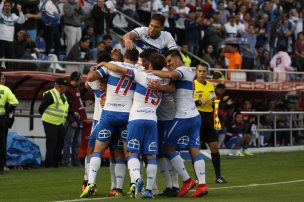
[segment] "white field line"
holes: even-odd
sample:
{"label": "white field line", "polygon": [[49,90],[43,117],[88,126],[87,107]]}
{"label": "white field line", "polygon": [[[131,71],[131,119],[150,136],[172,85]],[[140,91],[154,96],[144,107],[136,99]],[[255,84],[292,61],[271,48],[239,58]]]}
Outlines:
{"label": "white field line", "polygon": [[[304,182],[304,179],[299,179],[301,180],[286,181],[270,183],[258,184],[241,185],[235,186],[220,187],[214,188],[209,188],[209,190],[217,190],[226,189],[243,188],[253,187],[264,186],[269,186],[273,185],[288,184],[295,183]],[[70,202],[87,201],[104,200],[114,199],[118,199],[114,197],[101,197],[99,198],[85,198],[69,200],[53,201],[54,202]]]}

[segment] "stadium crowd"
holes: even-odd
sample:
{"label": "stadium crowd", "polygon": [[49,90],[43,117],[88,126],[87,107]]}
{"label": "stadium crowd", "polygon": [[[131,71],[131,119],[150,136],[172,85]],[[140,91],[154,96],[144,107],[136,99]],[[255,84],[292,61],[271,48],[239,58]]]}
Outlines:
{"label": "stadium crowd", "polygon": [[[0,37],[0,57],[22,59],[36,59],[78,61],[98,61],[111,50],[112,40],[110,34],[110,29],[121,34],[121,28],[129,31],[137,26],[116,11],[122,11],[128,16],[140,22],[145,25],[149,24],[151,13],[159,13],[166,16],[164,30],[170,32],[181,48],[183,59],[187,66],[194,66],[197,62],[188,55],[188,50],[205,60],[214,68],[269,70],[280,73],[271,75],[263,73],[229,73],[226,78],[222,71],[217,71],[213,74],[213,78],[222,79],[241,79],[251,81],[260,80],[273,81],[297,80],[296,76],[287,76],[280,72],[293,71],[303,72],[304,60],[303,9],[303,1],[297,0],[229,0],[225,1],[177,0],[155,1],[133,0],[101,0],[97,1],[87,0],[48,0],[42,1],[36,0],[30,1],[20,0],[10,1],[6,0],[1,2],[1,29],[3,33]],[[19,69],[46,70],[45,66],[39,67],[35,64],[24,65],[7,63],[7,70]],[[57,70],[66,71],[62,67],[56,65]],[[113,41],[121,48],[125,45]],[[231,45],[224,48],[225,43]]]}

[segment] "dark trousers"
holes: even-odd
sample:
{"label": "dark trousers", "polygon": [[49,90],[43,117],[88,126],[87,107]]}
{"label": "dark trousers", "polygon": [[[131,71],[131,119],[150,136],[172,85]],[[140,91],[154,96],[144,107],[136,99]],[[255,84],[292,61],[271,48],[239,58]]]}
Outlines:
{"label": "dark trousers", "polygon": [[62,153],[64,142],[65,134],[65,130],[64,125],[56,125],[44,122],[43,123],[46,136],[46,152],[45,163],[46,167],[58,167],[62,159]]}
{"label": "dark trousers", "polygon": [[[13,42],[8,41],[0,40],[0,58],[1,58],[5,57],[3,58],[13,59],[14,57],[14,47]],[[13,69],[13,65],[14,66],[12,62],[6,62],[6,69],[9,70]]]}
{"label": "dark trousers", "polygon": [[[255,69],[254,64],[254,58],[247,57],[243,57],[242,60],[242,69],[254,70]],[[256,73],[252,72],[248,72],[246,73],[247,77],[247,81],[256,81]]]}
{"label": "dark trousers", "polygon": [[7,141],[8,125],[8,119],[0,117],[0,172],[3,171],[4,167],[6,164],[6,145]]}
{"label": "dark trousers", "polygon": [[[54,48],[54,52],[57,56],[58,56],[60,48],[60,36],[59,25],[55,26],[45,26],[45,45],[46,43],[45,53],[47,56],[50,52],[50,49],[53,48]],[[54,47],[52,46],[54,45]]]}

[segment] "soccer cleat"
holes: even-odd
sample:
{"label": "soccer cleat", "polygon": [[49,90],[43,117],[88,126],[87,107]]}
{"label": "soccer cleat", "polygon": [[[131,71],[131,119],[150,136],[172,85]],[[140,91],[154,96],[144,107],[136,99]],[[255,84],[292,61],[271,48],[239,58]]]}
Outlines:
{"label": "soccer cleat", "polygon": [[235,154],[235,156],[241,156],[241,157],[245,156],[243,152],[241,151],[237,151]]}
{"label": "soccer cleat", "polygon": [[161,193],[157,195],[162,196],[169,196],[169,195],[171,192],[171,188],[168,187]]}
{"label": "soccer cleat", "polygon": [[179,188],[175,187],[172,187],[171,191],[168,196],[171,197],[176,197],[179,191]]}
{"label": "soccer cleat", "polygon": [[208,186],[207,188],[206,184],[201,184],[197,187],[196,191],[191,194],[190,197],[200,197],[208,194]]}
{"label": "soccer cleat", "polygon": [[215,183],[220,184],[225,184],[229,182],[227,181],[221,176],[220,176],[216,178]]}
{"label": "soccer cleat", "polygon": [[109,191],[108,196],[111,197],[115,196],[117,191],[116,188],[113,188]]}
{"label": "soccer cleat", "polygon": [[122,190],[123,189],[116,189],[115,197],[122,197],[126,195]]}
{"label": "soccer cleat", "polygon": [[253,156],[255,154],[253,154],[247,150],[243,150],[243,152],[242,153],[246,156]]}
{"label": "soccer cleat", "polygon": [[196,183],[194,182],[196,181],[190,178],[189,179],[183,182],[183,185],[180,191],[178,192],[177,197],[180,197],[184,195],[191,189],[195,186]]}
{"label": "soccer cleat", "polygon": [[140,197],[141,199],[142,193],[142,189],[144,185],[144,181],[140,178],[138,178],[136,182],[135,194],[135,198],[139,199]]}
{"label": "soccer cleat", "polygon": [[154,198],[154,196],[151,190],[145,190],[144,195],[143,193],[143,198]]}
{"label": "soccer cleat", "polygon": [[95,185],[93,184],[91,184],[87,186],[80,196],[80,198],[87,197],[94,194],[95,192]]}
{"label": "soccer cleat", "polygon": [[135,198],[135,194],[136,184],[132,183],[130,185],[130,196],[131,198]]}
{"label": "soccer cleat", "polygon": [[82,188],[81,191],[83,192],[85,189],[88,183],[88,180],[84,180],[82,184]]}

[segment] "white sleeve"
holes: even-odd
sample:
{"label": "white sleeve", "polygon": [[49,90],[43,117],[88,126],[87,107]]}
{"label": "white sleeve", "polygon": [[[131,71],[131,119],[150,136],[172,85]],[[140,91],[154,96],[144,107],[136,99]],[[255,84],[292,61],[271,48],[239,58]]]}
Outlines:
{"label": "white sleeve", "polygon": [[148,28],[146,27],[138,27],[140,28],[136,28],[132,30],[133,33],[134,31],[137,35],[136,39],[142,38],[140,37],[148,33]]}
{"label": "white sleeve", "polygon": [[108,74],[108,69],[104,67],[102,67],[97,70],[97,71],[100,75],[101,78],[103,78],[107,76]]}
{"label": "white sleeve", "polygon": [[172,36],[169,32],[163,32],[166,33],[167,48],[170,50],[171,49],[176,49],[178,48],[178,44],[177,46],[176,42]]}

